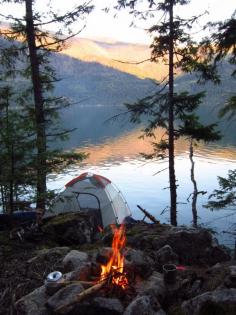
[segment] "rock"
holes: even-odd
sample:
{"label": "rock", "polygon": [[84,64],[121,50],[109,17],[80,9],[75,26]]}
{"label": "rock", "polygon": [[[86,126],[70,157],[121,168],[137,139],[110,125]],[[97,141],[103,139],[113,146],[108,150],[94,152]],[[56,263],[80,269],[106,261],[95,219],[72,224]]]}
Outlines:
{"label": "rock", "polygon": [[178,256],[181,264],[209,265],[210,266],[216,264],[216,263],[230,260],[230,256],[225,250],[225,249],[216,244],[212,239],[212,236],[209,231],[202,229],[197,229],[181,227],[173,228],[157,239],[158,238],[153,238],[152,244],[154,249],[159,250],[162,246],[166,244],[170,245],[173,250]]}
{"label": "rock", "polygon": [[160,311],[155,312],[155,314],[153,315],[167,315],[165,311],[162,309],[158,310]]}
{"label": "rock", "polygon": [[164,299],[166,295],[167,291],[166,292],[166,287],[164,282],[163,275],[155,271],[154,271],[150,277],[146,280],[144,280],[138,283],[138,286],[137,284],[136,289],[139,295],[148,295],[152,296],[157,297],[160,302],[162,302]]}
{"label": "rock", "polygon": [[93,299],[92,304],[98,307],[103,310],[108,312],[110,314],[122,314],[124,310],[124,308],[120,301],[118,299],[114,298],[109,298],[97,297]]}
{"label": "rock", "polygon": [[174,253],[178,255],[179,261],[180,264],[189,265],[193,264],[198,265],[206,265],[210,266],[219,262],[230,261],[230,254],[222,247],[217,244],[213,239],[211,234],[208,230],[184,227],[183,226],[175,227],[168,225],[155,225],[140,223],[138,223],[131,227],[127,231],[127,244],[133,248],[143,250],[153,251],[154,257],[156,252],[166,245],[169,245],[172,249]]}
{"label": "rock", "polygon": [[200,279],[198,279],[195,281],[194,282],[188,293],[188,296],[191,297],[198,295],[200,293],[202,285],[202,280]]}
{"label": "rock", "polygon": [[74,270],[80,267],[85,264],[88,260],[88,255],[87,253],[76,250],[71,250],[64,258],[62,262],[65,272],[69,272]]}
{"label": "rock", "polygon": [[61,245],[74,245],[72,244],[79,245],[93,242],[93,238],[95,231],[95,226],[94,217],[88,214],[76,212],[77,213],[69,213],[59,214],[59,215],[44,219],[42,227],[42,231],[46,234],[47,238],[51,239]]}
{"label": "rock", "polygon": [[27,261],[28,264],[34,263],[40,260],[48,260],[52,258],[50,257],[56,257],[54,256],[61,257],[62,257],[66,255],[70,250],[70,248],[68,247],[56,247],[48,249],[44,249],[37,251],[37,255]]}
{"label": "rock", "polygon": [[150,275],[154,269],[154,260],[148,256],[145,252],[141,251],[142,250],[129,249],[125,255],[125,260],[135,268],[135,272],[140,274],[140,275],[145,277]]}
{"label": "rock", "polygon": [[16,302],[15,307],[18,315],[47,315],[49,314],[48,309],[47,310],[45,303],[46,305],[47,298],[45,286],[41,286],[43,287],[38,288],[29,294],[23,297],[19,300]]}
{"label": "rock", "polygon": [[81,265],[74,270],[68,274],[67,275],[67,280],[70,281],[74,281],[79,280],[84,281],[88,281],[91,275],[92,270],[92,266],[91,263],[87,263],[83,262]]}
{"label": "rock", "polygon": [[236,288],[236,266],[234,265],[228,267],[228,273],[225,279],[224,284],[227,288]]}
{"label": "rock", "polygon": [[95,297],[95,298],[91,299],[93,298],[88,299],[81,303],[77,304],[74,308],[68,315],[82,315],[86,314],[91,315],[119,315],[123,314],[124,308],[120,301],[119,300],[115,298]]}
{"label": "rock", "polygon": [[185,315],[204,315],[211,314],[228,315],[232,314],[232,315],[236,313],[236,289],[219,289],[211,292],[206,292],[191,299],[182,303],[182,309]]}
{"label": "rock", "polygon": [[113,251],[111,247],[104,247],[100,249],[96,257],[96,261],[101,264],[104,265],[106,265],[110,258],[111,258]]}
{"label": "rock", "polygon": [[[72,284],[63,288],[58,291],[51,297],[47,300],[47,304],[48,308],[54,312],[56,311],[56,309],[72,301],[76,295],[83,291],[84,289],[82,285],[80,284]],[[73,305],[69,307],[68,307],[65,314],[74,308],[74,305]]]}
{"label": "rock", "polygon": [[229,267],[230,271],[230,276],[231,280],[235,280],[236,282],[236,265],[231,266]]}
{"label": "rock", "polygon": [[142,295],[144,296],[139,296],[134,299],[128,306],[123,314],[124,315],[152,315],[159,314],[156,312],[160,311],[160,305],[157,299],[153,297],[151,297],[147,295]]}
{"label": "rock", "polygon": [[177,254],[173,252],[172,248],[168,245],[166,245],[161,248],[155,253],[155,257],[159,265],[169,264],[174,263],[172,264],[177,264],[178,260],[178,258]]}

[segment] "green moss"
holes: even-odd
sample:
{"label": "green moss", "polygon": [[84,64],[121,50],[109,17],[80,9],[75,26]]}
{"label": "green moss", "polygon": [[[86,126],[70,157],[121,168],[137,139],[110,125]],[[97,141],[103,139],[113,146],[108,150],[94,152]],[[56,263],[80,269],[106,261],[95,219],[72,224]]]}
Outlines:
{"label": "green moss", "polygon": [[55,216],[52,218],[48,219],[48,220],[43,226],[43,228],[47,229],[50,225],[51,226],[63,224],[74,219],[76,216],[76,214],[74,213],[65,213],[67,214],[62,214]]}

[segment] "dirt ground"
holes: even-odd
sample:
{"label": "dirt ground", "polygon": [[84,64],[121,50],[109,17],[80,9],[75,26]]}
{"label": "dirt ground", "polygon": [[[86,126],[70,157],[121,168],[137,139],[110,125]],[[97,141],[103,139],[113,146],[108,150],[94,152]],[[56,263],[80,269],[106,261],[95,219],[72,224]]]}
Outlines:
{"label": "dirt ground", "polygon": [[40,258],[30,263],[30,259],[36,255],[37,251],[47,247],[47,244],[27,241],[22,241],[18,239],[10,240],[9,237],[9,231],[0,232],[0,315],[16,314],[14,307],[14,304],[18,299],[34,290],[36,288],[42,285],[47,274],[52,271],[61,269],[59,262],[62,257],[55,255],[40,260]]}

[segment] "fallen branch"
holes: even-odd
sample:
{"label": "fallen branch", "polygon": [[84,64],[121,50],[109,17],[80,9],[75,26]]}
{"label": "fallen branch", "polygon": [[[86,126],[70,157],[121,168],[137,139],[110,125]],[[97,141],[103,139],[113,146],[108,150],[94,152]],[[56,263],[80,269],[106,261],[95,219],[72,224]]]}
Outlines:
{"label": "fallen branch", "polygon": [[151,215],[148,211],[144,209],[139,205],[136,206],[145,214],[145,217],[147,217],[154,223],[159,224],[161,223],[157,220],[156,219],[153,215]]}
{"label": "fallen branch", "polygon": [[55,313],[63,314],[66,313],[67,309],[77,303],[78,303],[84,299],[95,293],[95,292],[99,290],[105,285],[106,281],[102,281],[87,289],[83,291],[70,300],[69,302],[59,307],[55,310]]}

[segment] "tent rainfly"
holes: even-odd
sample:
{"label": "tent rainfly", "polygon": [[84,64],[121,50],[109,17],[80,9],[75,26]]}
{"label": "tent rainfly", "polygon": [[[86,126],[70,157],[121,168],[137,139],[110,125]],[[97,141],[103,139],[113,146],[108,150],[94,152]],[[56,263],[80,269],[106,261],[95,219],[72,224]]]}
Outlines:
{"label": "tent rainfly", "polygon": [[131,212],[123,196],[117,187],[108,179],[100,175],[89,173],[84,173],[69,182],[65,185],[65,190],[57,196],[52,207],[46,216],[53,216],[61,213],[81,211],[82,212],[95,214],[103,228],[113,223],[121,224],[125,218],[131,216]]}

